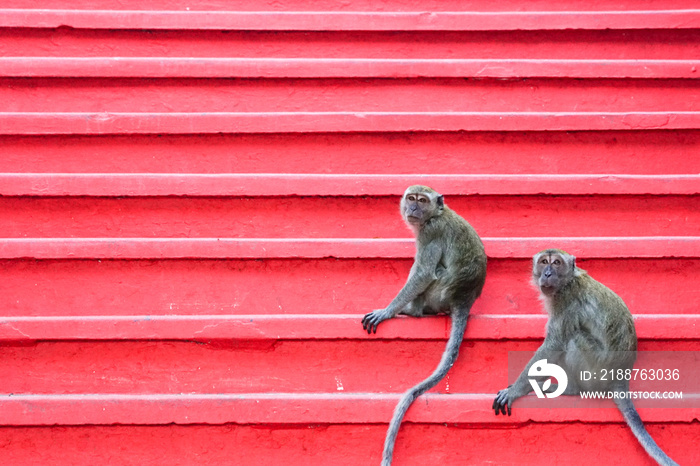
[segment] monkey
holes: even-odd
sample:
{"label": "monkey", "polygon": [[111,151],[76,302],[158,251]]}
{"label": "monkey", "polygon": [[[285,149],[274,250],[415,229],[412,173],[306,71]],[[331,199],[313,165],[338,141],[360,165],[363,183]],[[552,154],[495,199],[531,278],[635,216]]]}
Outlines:
{"label": "monkey", "polygon": [[[534,390],[540,391],[536,381],[528,381],[531,365],[536,373],[542,362],[560,366],[568,378],[565,390],[559,390],[556,383],[550,386],[565,395],[579,395],[581,391],[602,390],[625,394],[629,389],[629,380],[577,380],[576,376],[585,370],[600,373],[602,369],[631,369],[637,357],[637,338],[632,315],[623,300],[609,288],[594,279],[585,270],[576,267],[576,257],[558,249],[547,249],[533,256],[532,284],[539,290],[541,299],[548,314],[545,339],[514,383],[509,387],[498,392],[492,406],[496,414],[511,415],[511,406],[514,401]],[[640,417],[629,397],[614,397],[614,401],[636,438],[649,455],[660,465],[677,465],[656,443],[646,430]]]}
{"label": "monkey", "polygon": [[472,226],[460,216],[445,205],[442,195],[427,186],[415,185],[407,188],[400,201],[400,213],[416,237],[416,253],[406,283],[387,307],[366,314],[362,320],[363,327],[369,334],[375,333],[380,322],[400,314],[416,317],[445,313],[451,316],[451,331],[445,350],[437,367],[430,376],[404,393],[396,407],[385,438],[382,460],[382,466],[391,466],[395,442],[401,422],[407,410],[416,398],[435,386],[447,373],[456,360],[466,327],[467,318],[473,304],[480,295],[485,281],[487,259],[482,241]]}

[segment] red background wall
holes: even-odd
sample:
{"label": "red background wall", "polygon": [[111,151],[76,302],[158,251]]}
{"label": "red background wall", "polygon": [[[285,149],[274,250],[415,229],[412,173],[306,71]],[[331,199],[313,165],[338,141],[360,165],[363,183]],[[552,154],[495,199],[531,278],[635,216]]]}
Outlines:
{"label": "red background wall", "polygon": [[[473,312],[459,359],[445,380],[412,406],[401,429],[395,452],[395,465],[510,464],[652,464],[611,404],[582,409],[515,409],[512,417],[495,417],[490,409],[494,393],[508,384],[508,351],[535,349],[541,341],[546,317],[529,282],[529,258],[543,247],[562,247],[577,255],[579,265],[620,294],[634,313],[642,351],[700,351],[700,156],[698,69],[700,65],[700,11],[692,1],[484,1],[222,2],[53,0],[45,3],[7,0],[0,11],[0,446],[6,464],[287,464],[378,465],[386,427],[399,394],[431,372],[443,350],[449,323],[444,317],[393,320],[369,337],[361,330],[361,315],[387,304],[404,282],[414,253],[410,233],[398,216],[398,198],[408,184],[425,183],[444,193],[447,203],[471,222],[484,239],[489,257],[487,285]],[[639,409],[653,438],[680,464],[699,464],[700,407],[691,400],[684,407]],[[690,369],[688,387],[700,388],[700,377]]]}

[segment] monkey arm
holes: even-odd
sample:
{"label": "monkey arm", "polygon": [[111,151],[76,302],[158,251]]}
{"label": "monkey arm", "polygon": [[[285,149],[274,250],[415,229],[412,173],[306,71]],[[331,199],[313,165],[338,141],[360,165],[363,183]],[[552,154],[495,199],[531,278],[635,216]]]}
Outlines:
{"label": "monkey arm", "polygon": [[362,321],[363,327],[369,333],[376,333],[376,329],[379,323],[387,319],[395,317],[401,310],[412,302],[419,296],[426,291],[431,284],[437,279],[437,268],[442,256],[442,248],[439,242],[434,241],[422,247],[419,245],[415,260],[406,283],[397,295],[385,309],[379,309],[365,315]]}
{"label": "monkey arm", "polygon": [[543,344],[535,353],[511,387],[512,391],[512,399],[514,400],[527,394],[533,391],[533,389],[529,381],[529,373],[531,366],[541,359],[552,359],[550,355],[553,351],[550,347]]}
{"label": "monkey arm", "polygon": [[530,393],[533,389],[529,381],[529,371],[532,365],[542,359],[547,359],[554,350],[553,345],[545,339],[545,342],[541,345],[527,364],[514,383],[505,389],[499,391],[494,400],[492,407],[495,411],[496,416],[500,413],[505,415],[507,413],[510,417],[512,403],[517,399]]}
{"label": "monkey arm", "polygon": [[437,268],[442,255],[442,249],[437,242],[432,242],[423,248],[417,253],[414,264],[412,268],[406,283],[386,309],[394,317],[402,309],[427,290],[430,285],[437,279]]}

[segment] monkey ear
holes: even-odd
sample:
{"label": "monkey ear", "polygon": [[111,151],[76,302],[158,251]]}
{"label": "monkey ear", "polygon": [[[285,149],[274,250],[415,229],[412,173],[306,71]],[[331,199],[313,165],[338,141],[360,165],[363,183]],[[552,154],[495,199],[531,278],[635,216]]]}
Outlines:
{"label": "monkey ear", "polygon": [[576,257],[572,255],[571,256],[571,261],[572,269],[575,269],[576,267]]}
{"label": "monkey ear", "polygon": [[439,195],[436,200],[437,207],[439,208],[443,208],[444,206],[444,199],[442,195]]}

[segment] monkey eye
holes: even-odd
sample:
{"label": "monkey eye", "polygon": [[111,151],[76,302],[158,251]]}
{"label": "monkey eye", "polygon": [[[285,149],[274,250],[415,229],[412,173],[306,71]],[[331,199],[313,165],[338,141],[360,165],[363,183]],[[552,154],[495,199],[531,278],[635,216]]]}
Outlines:
{"label": "monkey eye", "polygon": [[416,197],[412,195],[408,195],[410,196],[407,196],[407,199],[410,201],[415,201],[416,199]]}
{"label": "monkey eye", "polygon": [[549,264],[548,263],[548,260],[546,259],[542,259],[541,263],[545,265]]}
{"label": "monkey eye", "polygon": [[427,201],[428,200],[424,198],[420,198],[419,201],[421,203],[426,203]]}
{"label": "monkey eye", "polygon": [[553,261],[553,264],[556,265],[560,265],[561,263],[561,261],[557,259]]}

